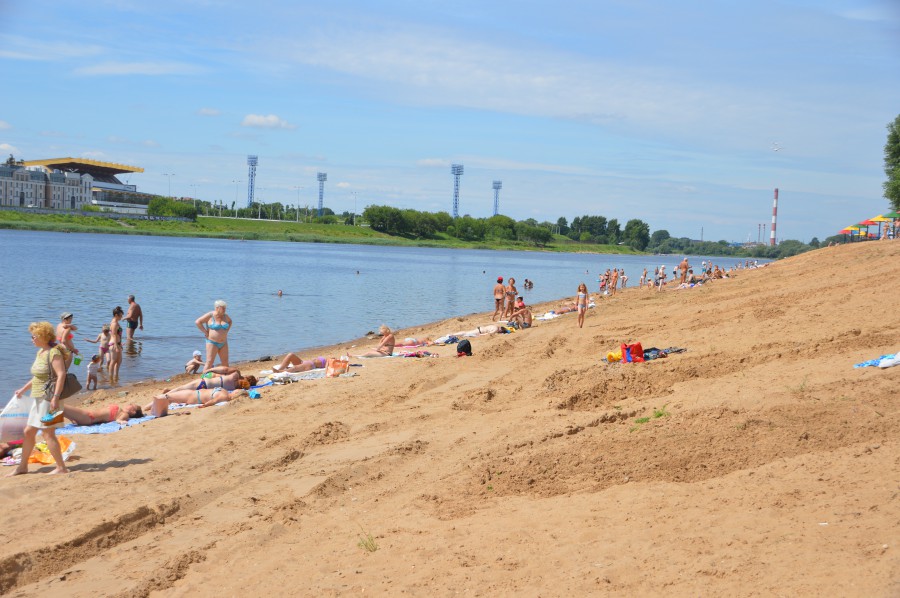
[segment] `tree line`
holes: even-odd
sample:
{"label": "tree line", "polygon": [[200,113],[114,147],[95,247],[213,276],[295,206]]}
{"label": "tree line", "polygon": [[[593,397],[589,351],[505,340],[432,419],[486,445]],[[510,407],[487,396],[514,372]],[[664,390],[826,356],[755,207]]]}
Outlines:
{"label": "tree line", "polygon": [[362,216],[374,230],[393,235],[419,239],[433,238],[440,233],[468,242],[491,241],[517,241],[542,247],[554,240],[554,234],[563,235],[576,242],[596,244],[622,244],[644,251],[650,240],[649,225],[641,220],[634,219],[627,222],[623,231],[616,219],[609,220],[601,216],[588,216],[576,217],[570,227],[565,217],[559,218],[556,223],[542,222],[531,219],[517,221],[505,215],[477,218],[467,215],[454,219],[446,212],[433,213],[382,205],[371,205],[364,210]]}

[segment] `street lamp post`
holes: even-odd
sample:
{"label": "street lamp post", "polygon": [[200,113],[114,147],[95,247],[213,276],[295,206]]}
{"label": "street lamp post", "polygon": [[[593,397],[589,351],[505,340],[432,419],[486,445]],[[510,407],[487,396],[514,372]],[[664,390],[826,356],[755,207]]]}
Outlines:
{"label": "street lamp post", "polygon": [[243,181],[239,180],[234,180],[231,182],[235,184],[235,218],[236,216],[236,206],[238,198],[238,185]]}
{"label": "street lamp post", "polygon": [[297,196],[298,198],[296,216],[297,222],[299,222],[299,213],[300,195],[300,191],[305,187],[301,186],[297,186],[293,187],[297,190]]}
{"label": "street lamp post", "polygon": [[354,191],[352,192],[354,199],[354,207],[352,219],[352,225],[355,226],[355,220],[357,208],[357,193],[358,192]]}
{"label": "street lamp post", "polygon": [[175,174],[173,173],[163,173],[163,176],[166,176],[168,179],[168,196],[171,200],[172,197],[171,188],[171,177],[175,176]]}

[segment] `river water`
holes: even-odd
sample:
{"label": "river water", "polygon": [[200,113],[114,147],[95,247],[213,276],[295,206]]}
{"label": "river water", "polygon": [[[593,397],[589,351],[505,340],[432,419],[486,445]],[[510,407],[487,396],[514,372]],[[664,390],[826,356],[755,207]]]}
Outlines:
{"label": "river water", "polygon": [[[193,321],[212,309],[215,299],[224,299],[235,325],[229,334],[230,359],[234,362],[345,341],[375,330],[381,324],[401,328],[470,313],[493,310],[492,289],[497,276],[514,277],[528,304],[574,295],[581,280],[595,293],[598,273],[612,267],[624,267],[631,287],[637,284],[642,269],[665,264],[670,272],[680,257],[636,256],[367,246],[164,237],[79,234],[0,230],[0,406],[27,380],[35,352],[27,328],[31,321],[47,320],[55,325],[63,311],[75,313],[75,345],[86,357],[99,351],[82,338],[95,338],[117,304],[127,311],[127,296],[134,293],[144,312],[144,331],[136,331],[134,346],[126,346],[120,374],[121,384],[148,378],[166,378],[180,371],[195,349],[205,352],[204,340]],[[83,384],[86,380],[84,362],[72,368]],[[525,277],[536,282],[532,291],[522,290]],[[729,266],[737,259],[714,258],[717,263]],[[704,257],[694,256],[690,262],[697,265]]]}

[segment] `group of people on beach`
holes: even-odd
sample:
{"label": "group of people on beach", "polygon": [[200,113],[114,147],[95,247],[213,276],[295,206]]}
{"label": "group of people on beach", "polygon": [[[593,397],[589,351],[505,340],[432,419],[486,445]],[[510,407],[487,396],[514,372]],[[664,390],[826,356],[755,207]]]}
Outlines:
{"label": "group of people on beach", "polygon": [[[67,419],[78,425],[125,421],[148,413],[156,416],[165,415],[171,403],[183,403],[207,406],[246,394],[258,381],[253,375],[246,376],[229,364],[228,334],[234,325],[224,300],[216,300],[212,310],[196,318],[195,325],[205,339],[205,352],[195,351],[183,370],[188,374],[201,374],[200,378],[173,388],[166,388],[143,407],[135,404],[111,405],[94,411],[62,404],[61,395],[70,364],[80,365],[80,353],[74,343],[74,332],[78,330],[72,312],[63,312],[56,327],[47,322],[35,322],[28,327],[37,353],[31,369],[32,379],[14,392],[17,398],[29,391],[34,400],[22,441],[23,454],[28,456],[35,445],[37,431],[42,432],[50,453],[58,464],[52,473],[63,473],[67,471],[55,431]],[[124,327],[126,343],[133,341],[135,330],[143,330],[143,311],[130,294],[127,312],[117,305],[112,311],[112,318],[95,338],[83,338],[87,342],[98,344],[99,350],[87,364],[87,389],[97,388],[97,374],[104,367],[113,383],[117,380],[122,357],[122,331]],[[470,336],[530,328],[535,318],[516,287],[516,279],[499,276],[493,289],[494,309],[490,324],[459,332],[456,336]],[[667,284],[677,283],[680,289],[706,281],[727,277],[736,269],[758,267],[751,260],[727,270],[704,260],[697,275],[685,257],[673,270],[672,280],[668,282],[665,265],[661,265],[650,277],[645,267],[638,286],[660,290]],[[294,353],[289,353],[273,369],[274,373],[307,371],[327,366],[324,356],[306,360]],[[572,302],[559,307],[554,313],[578,312],[577,325],[583,328],[586,311],[592,305],[587,285],[581,281]],[[614,296],[617,288],[626,289],[628,278],[622,268],[611,268],[599,276],[601,295]],[[375,348],[354,357],[388,357],[393,355],[397,340],[389,327],[382,325],[379,329],[381,340]],[[406,338],[400,341],[401,346],[427,346],[436,341]],[[10,475],[27,472],[27,457]],[[526,289],[534,285],[526,279]]]}
{"label": "group of people on beach", "polygon": [[[126,421],[131,417],[141,417],[146,409],[134,404],[109,406],[96,411],[86,410],[64,404],[62,398],[70,365],[80,365],[80,352],[74,343],[75,333],[78,329],[72,312],[62,312],[58,326],[54,326],[48,322],[34,322],[29,327],[33,344],[38,349],[31,369],[31,379],[13,393],[16,400],[29,391],[33,402],[23,434],[22,453],[25,457],[11,475],[27,473],[28,457],[36,442],[37,432],[41,432],[56,466],[53,473],[67,473],[55,430],[69,420],[78,425],[89,425],[114,421]],[[123,327],[126,342],[133,342],[135,330],[143,330],[143,311],[133,295],[128,295],[128,312],[120,306],[113,308],[110,322],[103,325],[97,337],[82,340],[98,345],[99,353],[92,356],[86,368],[86,390],[96,389],[101,368],[105,368],[112,384],[118,381],[123,349]],[[216,356],[227,369],[228,363],[227,333],[233,323],[225,311],[225,301],[216,301],[213,310],[197,319],[196,324],[206,338],[207,350],[206,360],[203,364],[204,373],[211,370]],[[178,400],[181,396],[178,389],[171,398]],[[198,363],[191,371],[199,371]]]}

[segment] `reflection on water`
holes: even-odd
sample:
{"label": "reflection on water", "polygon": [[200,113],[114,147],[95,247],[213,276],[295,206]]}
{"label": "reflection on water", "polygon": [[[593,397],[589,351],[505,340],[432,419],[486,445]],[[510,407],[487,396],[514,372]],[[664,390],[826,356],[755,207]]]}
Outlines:
{"label": "reflection on water", "polygon": [[[116,305],[127,305],[127,295],[134,294],[144,313],[144,330],[136,330],[134,343],[123,342],[122,383],[151,377],[164,379],[179,371],[195,349],[205,352],[204,338],[193,323],[199,316],[212,310],[214,300],[225,299],[234,324],[228,336],[232,362],[355,339],[383,323],[397,329],[462,314],[493,311],[492,289],[497,276],[515,277],[528,303],[574,296],[579,282],[585,281],[594,293],[598,271],[620,266],[637,282],[641,269],[665,263],[669,271],[681,257],[623,256],[267,242],[182,238],[76,234],[1,230],[0,235],[0,271],[9,275],[14,264],[15,283],[0,286],[0,403],[4,403],[15,388],[27,381],[34,354],[27,328],[30,322],[48,320],[55,325],[62,311],[71,311],[84,337],[92,338],[109,320]],[[116,255],[112,270],[98,274],[98,262],[85,256]],[[74,344],[86,353],[100,352],[78,336]],[[48,255],[66,256],[53,263],[53,277],[46,276]],[[84,363],[71,369],[82,380],[87,380]],[[522,289],[525,277],[535,282],[532,290]],[[714,259],[728,267],[736,260]]]}
{"label": "reflection on water", "polygon": [[130,341],[125,339],[123,342],[123,353],[125,357],[135,357],[140,355],[142,351],[143,345],[141,341],[135,339]]}

